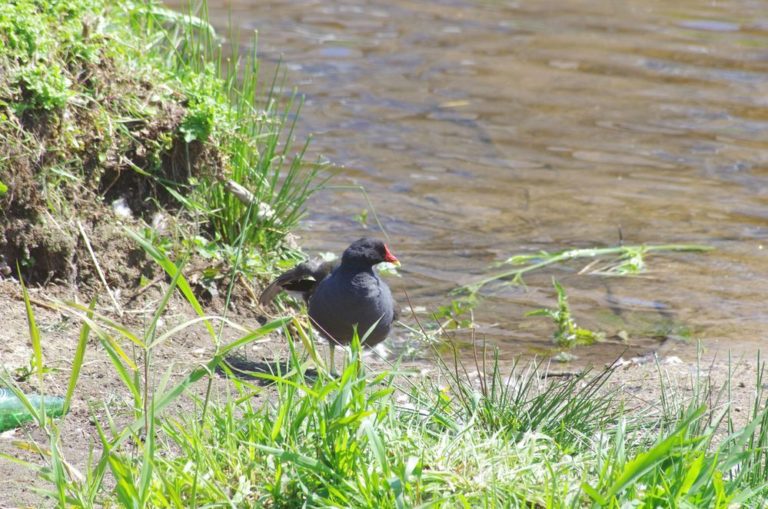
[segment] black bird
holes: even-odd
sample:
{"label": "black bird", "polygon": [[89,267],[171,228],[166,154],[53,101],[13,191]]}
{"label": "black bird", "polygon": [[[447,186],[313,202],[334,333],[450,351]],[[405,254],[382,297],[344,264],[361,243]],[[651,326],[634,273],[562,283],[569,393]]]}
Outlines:
{"label": "black bird", "polygon": [[266,287],[259,299],[261,305],[269,304],[282,290],[300,292],[307,306],[312,323],[329,342],[330,370],[334,370],[334,345],[349,345],[356,329],[363,345],[370,347],[379,343],[386,338],[397,315],[396,307],[388,286],[372,268],[384,261],[399,264],[398,260],[389,250],[385,243],[377,239],[361,238],[350,245],[344,252],[340,262],[307,261],[282,274]]}

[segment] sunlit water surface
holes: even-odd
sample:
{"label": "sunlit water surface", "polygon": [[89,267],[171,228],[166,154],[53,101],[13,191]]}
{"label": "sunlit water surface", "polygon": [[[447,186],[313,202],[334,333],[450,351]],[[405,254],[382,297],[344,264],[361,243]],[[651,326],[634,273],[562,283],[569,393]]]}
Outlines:
{"label": "sunlit water surface", "polygon": [[[751,355],[768,339],[768,258],[765,247],[768,230],[768,11],[762,1],[529,1],[356,2],[294,1],[210,1],[212,19],[225,33],[230,22],[245,35],[259,31],[259,53],[268,72],[282,59],[291,82],[307,97],[299,121],[299,137],[313,133],[312,158],[322,155],[339,169],[334,185],[364,185],[403,264],[401,279],[391,279],[395,295],[405,307],[404,289],[417,309],[433,310],[450,302],[449,290],[494,271],[488,266],[513,254],[583,247],[628,244],[704,243],[716,251],[650,257],[644,277],[610,278],[577,274],[588,261],[550,268],[525,278],[526,286],[490,285],[475,312],[476,338],[501,346],[504,358],[541,353],[550,347],[551,324],[541,318],[524,317],[528,310],[556,305],[551,280],[554,275],[566,288],[578,323],[607,333],[608,343],[575,350],[580,359],[597,362],[654,351],[691,358],[698,338],[709,351]],[[331,188],[315,195],[299,235],[306,251],[340,251],[352,240],[377,230],[370,216],[366,230],[355,219],[367,203],[358,191]],[[466,346],[471,336],[461,331],[453,340]]]}

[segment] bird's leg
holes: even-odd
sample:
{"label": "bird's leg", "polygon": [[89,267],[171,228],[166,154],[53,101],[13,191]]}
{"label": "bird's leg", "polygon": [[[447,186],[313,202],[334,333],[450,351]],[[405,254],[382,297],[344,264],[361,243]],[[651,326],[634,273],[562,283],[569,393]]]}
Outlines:
{"label": "bird's leg", "polygon": [[330,373],[332,377],[337,375],[336,371],[335,362],[335,344],[333,341],[329,341],[329,355]]}

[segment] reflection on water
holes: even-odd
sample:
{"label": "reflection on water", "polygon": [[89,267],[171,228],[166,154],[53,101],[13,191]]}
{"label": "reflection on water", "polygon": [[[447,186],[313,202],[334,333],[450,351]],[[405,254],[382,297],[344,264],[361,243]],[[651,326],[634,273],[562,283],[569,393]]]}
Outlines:
{"label": "reflection on water", "polygon": [[[613,333],[628,331],[632,353],[658,347],[691,354],[696,348],[681,343],[681,337],[702,338],[708,348],[753,351],[765,340],[768,260],[763,246],[768,233],[768,19],[764,2],[727,0],[719,2],[633,0],[624,2],[538,0],[529,2],[445,1],[425,3],[396,0],[377,2],[295,0],[288,2],[209,1],[215,21],[223,28],[231,17],[242,32],[259,31],[259,51],[266,62],[286,61],[290,79],[307,97],[300,124],[302,134],[315,133],[313,150],[341,168],[335,184],[364,184],[388,229],[394,250],[404,263],[403,278],[393,283],[397,295],[406,287],[414,303],[433,309],[449,300],[445,292],[486,272],[490,264],[516,253],[618,244],[620,231],[626,243],[706,243],[718,249],[708,254],[680,254],[649,259],[649,273],[643,278],[602,278],[577,275],[579,266],[562,267],[526,278],[527,288],[499,285],[489,288],[477,313],[480,337],[501,345],[508,356],[548,346],[549,325],[541,319],[524,318],[525,311],[554,305],[553,274],[568,288],[573,311],[581,323]],[[365,206],[364,196],[354,191],[329,189],[315,197],[301,234],[307,251],[338,251],[365,231],[354,219]],[[627,346],[617,343],[580,354],[601,361],[621,353]]]}

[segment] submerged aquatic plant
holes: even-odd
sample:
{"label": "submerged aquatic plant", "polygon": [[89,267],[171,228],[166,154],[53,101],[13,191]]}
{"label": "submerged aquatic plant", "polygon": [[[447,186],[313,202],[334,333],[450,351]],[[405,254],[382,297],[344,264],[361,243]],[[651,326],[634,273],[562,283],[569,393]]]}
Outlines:
{"label": "submerged aquatic plant", "polygon": [[553,253],[545,251],[533,254],[514,255],[501,262],[500,265],[511,265],[517,268],[500,272],[458,288],[456,292],[476,293],[489,283],[500,281],[507,281],[513,284],[524,284],[523,279],[524,275],[551,265],[577,259],[587,258],[593,260],[579,272],[599,275],[622,276],[639,274],[646,270],[645,258],[647,254],[661,252],[703,252],[713,250],[710,246],[691,244],[670,244],[668,245],[638,245],[601,248],[583,248],[566,250]]}

